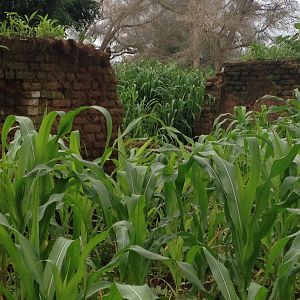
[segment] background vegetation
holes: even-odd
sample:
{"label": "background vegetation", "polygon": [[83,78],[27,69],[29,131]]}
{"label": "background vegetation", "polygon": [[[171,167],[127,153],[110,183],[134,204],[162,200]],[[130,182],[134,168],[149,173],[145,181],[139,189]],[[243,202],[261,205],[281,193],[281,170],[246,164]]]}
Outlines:
{"label": "background vegetation", "polygon": [[[122,55],[132,56],[136,58],[153,58],[160,61],[166,61],[170,58],[185,67],[201,68],[203,66],[208,66],[218,70],[225,61],[240,59],[244,49],[255,43],[266,41],[270,44],[274,38],[274,32],[291,32],[292,24],[298,20],[299,4],[297,0],[274,1],[232,0],[228,1],[218,0],[207,1],[197,0],[103,0],[99,1],[91,0],[42,0],[12,1],[2,0],[0,4],[0,21],[6,20],[6,12],[18,13],[22,17],[32,15],[35,11],[42,16],[47,15],[49,19],[57,20],[59,24],[73,28],[69,32],[80,41],[95,41],[102,51],[109,45],[112,51],[112,58]],[[282,52],[288,52],[285,46],[283,50],[280,44],[279,50],[271,51],[275,57],[282,57]],[[77,29],[77,34],[72,30]]]}
{"label": "background vegetation", "polygon": [[0,22],[6,19],[5,12],[12,12],[17,13],[21,16],[28,16],[32,15],[35,11],[44,16],[48,14],[49,18],[58,20],[59,24],[64,25],[73,26],[78,29],[82,29],[88,27],[95,19],[99,17],[100,13],[99,11],[100,7],[98,2],[93,0],[29,0],[25,1],[21,0],[16,0],[12,1],[8,0],[1,0],[0,5]]}
{"label": "background vegetation", "polygon": [[48,15],[44,16],[39,15],[35,12],[29,16],[25,15],[24,17],[15,12],[10,13],[6,13],[6,19],[0,23],[0,35],[11,38],[11,37],[24,38],[32,37],[43,38],[58,38],[62,39],[65,37],[65,33],[66,27],[59,24],[57,20],[48,19]]}
{"label": "background vegetation", "polygon": [[[299,258],[300,254],[299,209],[300,110],[299,91],[296,99],[289,100],[286,105],[278,108],[262,108],[262,112],[246,112],[245,107],[237,107],[229,120],[230,126],[222,129],[221,122],[216,121],[214,130],[209,136],[203,136],[195,143],[188,139],[189,148],[177,139],[177,144],[164,143],[153,148],[152,138],[141,147],[130,147],[123,140],[142,118],[133,121],[109,148],[112,125],[110,115],[103,107],[91,107],[103,113],[107,121],[108,135],[107,147],[104,154],[93,162],[85,161],[79,154],[79,132],[70,132],[74,117],[89,107],[83,107],[60,116],[59,125],[55,134],[50,134],[52,124],[59,114],[54,111],[46,115],[38,131],[34,129],[31,120],[25,117],[8,116],[2,130],[2,156],[0,162],[0,259],[1,270],[0,291],[8,299],[158,299],[182,298],[187,299],[295,299],[299,297]],[[118,157],[112,158],[116,168],[112,174],[106,174],[103,167],[112,152],[117,150]],[[169,127],[167,132],[176,140],[176,130]],[[275,121],[271,118],[274,113],[284,114]],[[7,144],[7,136],[14,134],[13,140]]]}
{"label": "background vegetation", "polygon": [[202,72],[198,70],[188,69],[183,69],[174,63],[164,64],[154,60],[145,60],[137,63],[123,63],[116,65],[116,69],[118,80],[118,90],[120,98],[124,106],[125,112],[124,124],[125,128],[134,120],[140,117],[144,117],[132,134],[135,137],[149,137],[165,133],[160,129],[164,126],[171,126],[176,128],[189,137],[194,137],[193,127],[194,128],[195,113],[200,112],[202,102],[204,98],[204,85],[205,77],[211,71]]}
{"label": "background vegetation", "polygon": [[213,0],[209,1],[195,0],[102,0],[102,22],[95,22],[88,31],[87,36],[96,36],[101,43],[100,47],[103,51],[110,44],[114,56],[126,54],[136,57],[143,58],[152,57],[164,62],[171,58],[184,66],[199,68],[203,66],[210,66],[219,70],[225,61],[239,59],[245,48],[256,42],[266,41],[270,42],[274,37],[274,32],[290,32],[293,23],[299,19],[299,2],[295,0],[266,0],[262,1],[256,0]]}
{"label": "background vegetation", "polygon": [[248,48],[247,52],[243,57],[244,60],[250,60],[273,59],[286,59],[290,58],[292,59],[296,59],[300,58],[300,23],[295,23],[294,28],[298,31],[294,35],[290,35],[280,36],[276,38],[275,42],[270,45],[267,45],[263,43],[254,43]]}
{"label": "background vegetation", "polygon": [[[234,113],[217,119],[212,132],[196,141],[191,139],[195,112],[200,110],[204,94],[204,79],[207,73],[194,69],[181,69],[175,64],[164,64],[147,60],[138,64],[126,63],[118,65],[119,93],[126,109],[125,126],[116,141],[110,141],[112,121],[106,109],[98,106],[81,108],[67,113],[51,112],[45,115],[40,128],[36,131],[30,118],[10,115],[4,123],[1,136],[0,189],[0,298],[7,299],[51,300],[88,299],[118,300],[189,299],[293,300],[300,297],[299,275],[300,239],[299,223],[300,181],[300,93],[296,90],[295,97],[279,107],[262,107],[260,112],[247,112],[245,107],[236,107]],[[75,8],[79,15],[70,13],[72,1],[39,1],[40,9],[51,17],[61,16],[60,23],[89,28],[88,35],[100,34],[103,39],[101,49],[113,43],[113,54],[134,53],[140,57],[152,55],[161,59],[171,54],[186,65],[193,65],[198,68],[202,62],[218,65],[244,47],[268,35],[267,29],[276,28],[279,22],[290,18],[296,8],[294,1],[210,1],[209,5],[202,5],[204,1],[177,1],[175,6],[168,1],[114,1],[102,1],[102,15],[104,22],[88,26],[95,15],[95,9],[87,10],[87,18],[81,13],[85,8],[76,2]],[[95,109],[104,115],[107,123],[107,146],[103,155],[94,161],[85,161],[80,154],[80,137],[78,131],[72,131],[73,120],[82,110]],[[1,24],[1,33],[7,36],[40,36],[63,37],[64,28],[50,18],[28,13],[29,18],[10,12]],[[298,35],[279,38],[273,47],[253,45],[247,58],[298,57]],[[9,5],[17,11],[30,10],[34,2],[2,1],[0,5]],[[111,174],[105,173],[106,162],[114,163],[115,169]],[[50,133],[53,124],[59,118],[59,124],[55,133]],[[261,34],[258,24],[265,25],[266,31]],[[135,146],[140,138],[144,139],[141,147]],[[94,1],[84,1],[90,5],[94,6]]]}

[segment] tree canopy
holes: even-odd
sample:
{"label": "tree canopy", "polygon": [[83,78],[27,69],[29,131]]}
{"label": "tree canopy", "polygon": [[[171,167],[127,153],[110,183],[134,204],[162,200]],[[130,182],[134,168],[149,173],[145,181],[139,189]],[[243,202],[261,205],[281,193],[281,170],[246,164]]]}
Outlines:
{"label": "tree canopy", "polygon": [[57,19],[61,25],[68,25],[73,26],[77,29],[87,28],[100,14],[100,6],[98,2],[94,0],[13,0],[15,1],[7,0],[2,0],[0,3],[0,21],[5,19],[5,12],[16,12],[21,15],[25,15],[30,16],[33,12],[38,11],[38,14],[43,15],[49,14],[47,15],[53,19]]}
{"label": "tree canopy", "polygon": [[169,0],[101,0],[102,22],[96,22],[89,32],[102,40],[101,48],[105,49],[106,45],[111,45],[113,57],[123,53],[134,54],[134,58],[143,57],[155,57],[164,61],[172,58],[184,65],[192,65],[197,68],[203,65],[210,65],[218,69],[224,61],[233,60],[239,57],[247,47],[256,42],[272,40],[277,32],[287,31],[293,24],[299,20],[299,4],[297,0]]}

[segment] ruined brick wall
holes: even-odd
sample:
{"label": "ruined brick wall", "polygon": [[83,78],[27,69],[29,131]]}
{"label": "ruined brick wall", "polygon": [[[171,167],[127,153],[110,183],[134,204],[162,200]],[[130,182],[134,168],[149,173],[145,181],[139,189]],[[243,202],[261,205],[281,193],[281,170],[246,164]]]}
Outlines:
{"label": "ruined brick wall", "polygon": [[[118,128],[122,122],[123,109],[117,96],[116,89],[116,78],[109,61],[109,55],[96,49],[89,45],[80,45],[71,40],[57,40],[35,39],[19,40],[0,37],[0,44],[8,47],[9,51],[0,48],[0,128],[6,116],[12,114],[29,116],[34,122],[38,126],[45,111],[58,110],[68,111],[84,105],[99,105],[108,109],[113,119],[113,137],[116,137]],[[106,139],[106,125],[104,117],[98,112],[90,110],[79,115],[74,122],[74,128],[80,131],[83,147],[88,158],[98,157],[102,153]]]}
{"label": "ruined brick wall", "polygon": [[222,72],[217,74],[216,77],[208,79],[206,86],[206,92],[215,97],[215,102],[207,99],[201,113],[196,117],[195,128],[196,135],[205,134],[210,133],[214,119],[219,115],[223,113],[232,113],[235,105],[243,105],[252,110],[256,110],[260,104],[273,105],[279,105],[281,102],[272,99],[258,100],[266,95],[277,96],[284,99],[292,97],[294,88],[300,88],[300,61],[292,60],[264,60],[262,61],[257,61],[233,63],[229,63],[225,64]]}

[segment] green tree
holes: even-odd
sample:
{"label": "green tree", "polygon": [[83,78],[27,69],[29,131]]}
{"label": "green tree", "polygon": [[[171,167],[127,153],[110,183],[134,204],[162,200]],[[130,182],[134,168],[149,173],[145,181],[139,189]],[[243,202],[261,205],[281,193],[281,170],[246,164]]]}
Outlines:
{"label": "green tree", "polygon": [[33,12],[38,10],[38,14],[44,15],[48,14],[50,18],[58,20],[60,24],[65,25],[73,26],[77,29],[83,29],[88,27],[94,20],[100,16],[100,6],[98,2],[94,0],[17,0],[13,1],[9,0],[2,0],[0,3],[0,22],[5,18],[5,12],[16,12],[21,15],[31,15]]}

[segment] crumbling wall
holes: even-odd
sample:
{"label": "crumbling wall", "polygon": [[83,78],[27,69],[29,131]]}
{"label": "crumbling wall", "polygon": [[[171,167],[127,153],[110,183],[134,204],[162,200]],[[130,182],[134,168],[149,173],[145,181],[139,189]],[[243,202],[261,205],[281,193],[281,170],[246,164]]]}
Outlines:
{"label": "crumbling wall", "polygon": [[223,70],[214,77],[207,80],[206,85],[206,92],[215,98],[214,102],[208,97],[207,97],[201,113],[196,117],[195,128],[196,135],[205,134],[209,133],[211,129],[215,118],[222,113],[232,113],[235,105],[243,105],[252,110],[257,110],[260,104],[273,105],[280,105],[282,102],[272,99],[260,99],[266,95],[277,96],[284,99],[292,98],[294,89],[300,88],[300,61],[294,60],[264,60],[262,61],[257,61],[233,63],[229,63],[225,64]]}
{"label": "crumbling wall", "polygon": [[[116,91],[116,78],[110,63],[110,58],[108,53],[97,50],[92,45],[80,45],[71,40],[23,39],[9,39],[0,37],[0,45],[5,45],[10,50],[0,49],[0,128],[6,116],[12,114],[29,116],[34,122],[37,127],[46,109],[48,111],[54,110],[67,111],[86,105],[99,105],[108,109],[113,119],[113,137],[116,137],[118,128],[122,122],[123,110]],[[79,115],[74,122],[74,129],[79,129],[83,147],[88,158],[98,157],[103,151],[106,139],[106,123],[104,117],[98,112],[90,110]]]}

